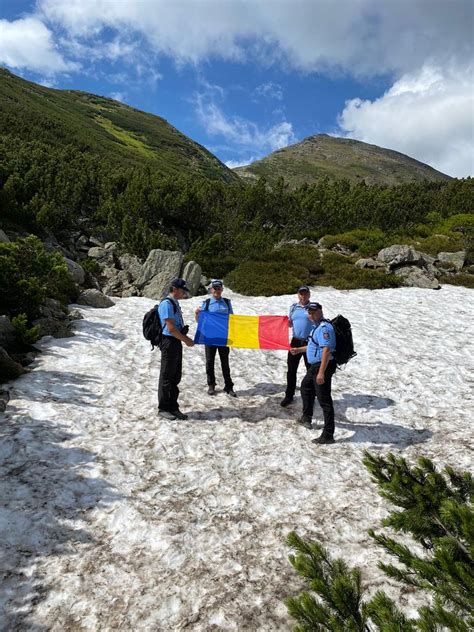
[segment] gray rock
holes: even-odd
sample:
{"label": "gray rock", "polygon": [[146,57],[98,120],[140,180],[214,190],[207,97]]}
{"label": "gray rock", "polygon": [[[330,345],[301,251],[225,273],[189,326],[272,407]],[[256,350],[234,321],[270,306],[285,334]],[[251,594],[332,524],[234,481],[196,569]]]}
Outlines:
{"label": "gray rock", "polygon": [[0,347],[9,348],[13,346],[15,342],[15,330],[8,317],[3,314],[0,318]]}
{"label": "gray rock", "polygon": [[91,307],[113,307],[115,304],[110,298],[98,290],[92,288],[81,292],[77,301],[79,305],[88,305]]}
{"label": "gray rock", "polygon": [[201,277],[202,271],[200,265],[193,261],[189,261],[185,266],[182,275],[186,282],[192,296],[196,295],[201,284]]}
{"label": "gray rock", "polygon": [[71,259],[65,258],[66,263],[68,267],[69,274],[75,283],[79,285],[83,285],[85,278],[85,273],[82,267],[77,263]]}
{"label": "gray rock", "polygon": [[114,266],[115,264],[114,253],[113,249],[106,250],[105,248],[94,246],[88,250],[88,256],[98,262],[100,266]]}
{"label": "gray rock", "polygon": [[141,290],[141,295],[154,299],[160,299],[167,291],[169,283],[174,277],[178,277],[182,264],[183,256],[180,251],[165,251],[157,249],[150,252],[142,268],[142,273],[135,283],[136,287]]}
{"label": "gray rock", "polygon": [[418,253],[420,257],[420,262],[427,266],[430,264],[434,264],[436,258],[432,256],[422,252],[418,251]]}
{"label": "gray rock", "polygon": [[350,249],[343,245],[338,243],[337,243],[330,249],[336,252],[346,256],[350,256],[352,253]]}
{"label": "gray rock", "polygon": [[74,335],[72,331],[67,326],[64,321],[53,318],[42,317],[38,319],[34,320],[32,324],[39,327],[39,336],[41,337],[49,335],[58,338],[64,338],[71,337]]}
{"label": "gray rock", "polygon": [[325,237],[321,237],[317,243],[317,247],[320,248],[326,249],[328,247],[328,243],[326,238]]}
{"label": "gray rock", "polygon": [[13,379],[15,379],[24,373],[25,373],[25,369],[17,362],[12,359],[4,348],[0,346],[0,383]]}
{"label": "gray rock", "polygon": [[383,249],[378,253],[377,258],[387,264],[391,269],[401,265],[414,264],[420,262],[420,254],[410,246],[406,245],[393,245],[384,249]]}
{"label": "gray rock", "polygon": [[77,303],[82,305],[86,305],[98,308],[105,308],[113,306],[114,302],[107,296],[98,290],[94,289],[88,289],[81,292],[81,293],[77,301]]}
{"label": "gray rock", "polygon": [[439,289],[440,287],[438,280],[424,270],[414,265],[412,266],[406,266],[397,268],[394,272],[395,275],[401,277],[404,281],[404,285],[410,287],[415,287],[431,289]]}
{"label": "gray rock", "polygon": [[9,238],[4,231],[0,229],[0,243],[10,243],[10,239]]}
{"label": "gray rock", "polygon": [[108,295],[117,296],[122,296],[124,291],[129,289],[132,284],[132,278],[130,273],[126,270],[118,270],[115,268],[106,268],[102,271],[107,280],[103,287],[103,292]]}
{"label": "gray rock", "polygon": [[460,272],[464,266],[466,255],[466,251],[459,251],[454,253],[448,252],[442,252],[438,253],[437,260],[437,265],[442,268],[447,270],[451,270],[456,272]]}
{"label": "gray rock", "polygon": [[370,258],[362,258],[355,262],[355,266],[361,269],[367,268],[370,269],[386,269],[386,264],[379,260],[374,259]]}
{"label": "gray rock", "polygon": [[95,246],[99,247],[103,247],[103,242],[93,236],[90,236],[89,238],[89,242]]}
{"label": "gray rock", "polygon": [[474,265],[470,265],[463,271],[469,274],[474,274]]}
{"label": "gray rock", "polygon": [[119,264],[122,270],[127,271],[130,275],[132,281],[134,282],[141,276],[143,269],[143,264],[137,256],[128,254],[125,254],[119,257]]}
{"label": "gray rock", "polygon": [[111,251],[115,251],[117,248],[117,243],[115,242],[106,242],[104,246],[105,249]]}
{"label": "gray rock", "polygon": [[80,320],[84,318],[83,314],[77,309],[71,309],[68,314],[67,319],[67,320],[71,321]]}
{"label": "gray rock", "polygon": [[54,319],[62,320],[66,318],[67,312],[67,308],[63,307],[61,303],[57,299],[47,298],[43,301],[42,307],[46,308]]}
{"label": "gray rock", "polygon": [[0,413],[4,412],[8,403],[10,399],[10,395],[9,391],[5,390],[0,390]]}

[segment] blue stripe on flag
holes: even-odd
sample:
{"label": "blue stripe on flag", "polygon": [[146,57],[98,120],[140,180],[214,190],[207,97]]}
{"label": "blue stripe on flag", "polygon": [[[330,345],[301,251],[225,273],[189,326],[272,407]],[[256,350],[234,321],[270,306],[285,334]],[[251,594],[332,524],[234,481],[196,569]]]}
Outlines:
{"label": "blue stripe on flag", "polygon": [[199,316],[197,330],[193,341],[197,344],[203,344],[213,346],[227,346],[228,334],[228,326],[229,318],[228,314],[223,314],[206,311],[201,311]]}

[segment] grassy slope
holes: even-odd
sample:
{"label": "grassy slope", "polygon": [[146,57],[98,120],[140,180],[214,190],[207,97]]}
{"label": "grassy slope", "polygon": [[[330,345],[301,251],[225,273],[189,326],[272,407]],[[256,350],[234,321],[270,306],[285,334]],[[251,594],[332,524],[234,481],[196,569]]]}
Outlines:
{"label": "grassy slope", "polygon": [[50,89],[24,80],[0,68],[0,134],[11,134],[26,140],[38,139],[56,145],[72,144],[80,149],[104,155],[112,162],[130,166],[147,164],[165,174],[185,172],[213,179],[228,181],[236,180],[236,175],[207,150],[184,135],[160,117],[140,111],[113,100],[82,92]]}
{"label": "grassy slope", "polygon": [[327,176],[331,179],[345,178],[353,182],[364,180],[368,184],[385,184],[390,185],[423,180],[450,180],[449,176],[445,175],[422,163],[400,153],[353,140],[332,137],[322,134],[310,137],[299,143],[277,151],[264,158],[245,167],[235,168],[236,172],[245,179],[252,179],[263,175],[271,185],[281,176],[293,186],[298,186],[304,183],[312,183]]}

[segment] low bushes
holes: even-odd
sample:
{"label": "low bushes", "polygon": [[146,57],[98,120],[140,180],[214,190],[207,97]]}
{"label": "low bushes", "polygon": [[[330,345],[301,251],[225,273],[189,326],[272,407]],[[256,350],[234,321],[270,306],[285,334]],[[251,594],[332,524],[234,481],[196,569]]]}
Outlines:
{"label": "low bushes", "polygon": [[39,305],[48,297],[57,299],[63,303],[69,302],[77,296],[77,290],[69,275],[67,266],[62,256],[58,253],[47,253],[40,239],[34,236],[30,236],[10,243],[0,243],[0,309],[0,313],[15,316],[25,313],[29,321],[38,316]]}

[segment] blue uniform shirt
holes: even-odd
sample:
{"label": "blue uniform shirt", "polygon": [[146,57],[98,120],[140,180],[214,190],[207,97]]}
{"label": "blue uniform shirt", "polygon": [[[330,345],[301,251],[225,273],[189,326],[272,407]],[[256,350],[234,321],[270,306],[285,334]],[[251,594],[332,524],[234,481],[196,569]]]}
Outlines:
{"label": "blue uniform shirt", "polygon": [[[216,299],[213,295],[210,299],[208,310],[209,312],[227,314],[233,314],[233,308],[229,299],[229,307],[227,302],[224,298]],[[206,301],[203,301],[201,307],[202,311],[206,309]]]}
{"label": "blue uniform shirt", "polygon": [[297,302],[291,306],[289,313],[289,319],[293,329],[293,337],[301,339],[307,339],[313,327],[313,324],[308,317],[308,310]]}
{"label": "blue uniform shirt", "polygon": [[333,352],[336,346],[336,338],[334,329],[331,323],[325,320],[323,320],[318,323],[315,323],[310,335],[307,348],[306,355],[309,363],[313,364],[321,362],[323,348],[328,347],[330,352],[329,359],[333,359]]}
{"label": "blue uniform shirt", "polygon": [[[165,321],[170,318],[174,320],[176,328],[180,331],[184,325],[181,309],[178,301],[171,298],[172,297],[167,297],[166,299],[162,300],[158,307],[158,311],[164,336],[172,336],[167,326]],[[173,306],[173,302],[176,307],[176,312]]]}

